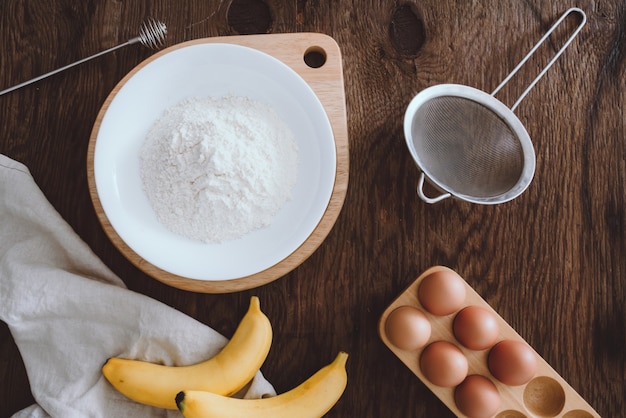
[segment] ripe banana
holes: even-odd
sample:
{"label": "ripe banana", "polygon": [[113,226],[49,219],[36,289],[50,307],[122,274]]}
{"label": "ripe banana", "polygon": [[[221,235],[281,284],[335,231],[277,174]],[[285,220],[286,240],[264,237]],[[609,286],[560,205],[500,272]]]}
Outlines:
{"label": "ripe banana", "polygon": [[258,399],[241,399],[231,398],[204,391],[186,390],[179,393],[176,397],[176,403],[185,418],[320,418],[334,406],[341,396],[347,384],[347,376],[345,366],[348,354],[344,352],[340,352],[332,363],[322,368],[303,383],[289,391],[273,397]]}
{"label": "ripe banana", "polygon": [[272,342],[272,328],[269,320],[261,310],[258,297],[252,296],[249,309],[240,322],[231,339],[215,357],[193,365],[173,367],[135,360],[116,358],[110,358],[102,368],[103,375],[117,390],[132,400],[145,404],[168,409],[177,409],[175,398],[178,392],[185,389],[208,391],[228,396],[242,389],[254,376],[265,360]]}

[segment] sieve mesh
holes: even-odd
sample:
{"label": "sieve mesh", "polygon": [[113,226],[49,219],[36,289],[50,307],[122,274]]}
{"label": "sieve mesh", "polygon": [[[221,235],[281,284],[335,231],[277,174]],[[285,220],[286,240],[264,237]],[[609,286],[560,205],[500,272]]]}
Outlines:
{"label": "sieve mesh", "polygon": [[473,100],[455,96],[438,96],[425,102],[416,110],[411,126],[413,146],[421,168],[431,180],[451,193],[479,198],[487,198],[504,194],[513,188],[521,177],[524,165],[524,152],[519,139],[503,119],[487,107]]}

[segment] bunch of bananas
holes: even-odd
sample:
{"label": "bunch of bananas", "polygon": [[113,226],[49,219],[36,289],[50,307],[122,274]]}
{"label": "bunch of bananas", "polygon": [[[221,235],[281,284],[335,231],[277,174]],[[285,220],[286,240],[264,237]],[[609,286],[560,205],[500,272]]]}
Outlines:
{"label": "bunch of bananas", "polygon": [[249,383],[266,359],[272,340],[272,329],[270,321],[261,310],[258,297],[252,296],[250,306],[230,340],[216,356],[197,364],[186,366],[166,366],[142,361],[118,358],[110,358],[102,368],[103,375],[117,390],[132,400],[152,406],[169,409],[179,409],[185,418],[206,417],[252,418],[259,417],[282,417],[319,418],[332,408],[341,396],[347,384],[346,363],[348,355],[341,351],[334,361],[321,369],[294,389],[276,396],[262,399],[239,399],[230,397]]}

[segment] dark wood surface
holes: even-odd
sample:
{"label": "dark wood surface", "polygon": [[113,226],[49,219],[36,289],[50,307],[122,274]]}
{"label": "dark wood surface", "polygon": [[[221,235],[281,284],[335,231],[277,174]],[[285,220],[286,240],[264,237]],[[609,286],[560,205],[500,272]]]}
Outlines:
{"label": "dark wood surface", "polygon": [[[377,320],[388,304],[423,271],[434,264],[452,267],[604,417],[626,416],[626,4],[622,0],[536,1],[308,1],[304,0],[232,1],[37,1],[0,1],[0,90],[123,42],[136,35],[136,28],[147,15],[164,20],[169,28],[168,44],[204,37],[254,33],[321,32],[332,36],[342,49],[350,146],[350,181],[344,207],[329,237],[310,258],[288,275],[260,288],[229,294],[198,294],[171,288],[141,273],[116,250],[100,227],[88,195],[85,158],[90,132],[101,104],[118,81],[151,52],[139,46],[131,46],[0,98],[0,152],[27,165],[49,201],[113,271],[133,289],[169,304],[230,337],[247,306],[250,295],[258,294],[275,330],[274,344],[262,370],[279,392],[292,388],[334,357],[338,349],[350,352],[348,389],[328,417],[447,417],[452,413],[384,346],[377,334]],[[453,199],[429,206],[415,195],[418,171],[407,150],[402,130],[403,113],[412,97],[423,88],[440,83],[461,83],[491,92],[563,11],[575,5],[587,11],[588,24],[563,56],[515,111],[532,137],[538,162],[535,177],[528,190],[510,203],[481,207]],[[0,324],[0,416],[7,416],[33,402],[24,367],[6,324]],[[567,35],[559,30],[498,97],[510,106]]]}

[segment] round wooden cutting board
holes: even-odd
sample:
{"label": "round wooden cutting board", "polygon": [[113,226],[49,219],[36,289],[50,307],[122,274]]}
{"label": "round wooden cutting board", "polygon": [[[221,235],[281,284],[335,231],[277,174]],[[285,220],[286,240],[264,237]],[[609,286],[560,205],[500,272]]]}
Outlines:
{"label": "round wooden cutting board", "polygon": [[[282,277],[305,261],[321,244],[327,236],[335,223],[340,212],[347,192],[349,172],[349,148],[341,53],[338,44],[328,35],[313,33],[249,35],[206,38],[186,42],[173,46],[154,55],[142,63],[127,75],[114,89],[104,103],[92,130],[88,149],[87,166],[89,189],[95,210],[105,232],[117,248],[136,266],[154,278],[171,286],[186,290],[205,293],[225,293],[239,291],[257,287]],[[288,65],[306,81],[318,97],[328,116],[334,137],[337,161],[334,185],[328,205],[321,219],[312,233],[299,247],[283,260],[264,270],[248,276],[229,280],[212,281],[191,279],[174,274],[157,267],[142,258],[123,241],[112,226],[103,209],[97,192],[94,174],[94,156],[96,139],[106,110],[118,91],[133,74],[151,61],[175,49],[202,43],[230,43],[253,48],[270,55]]]}

